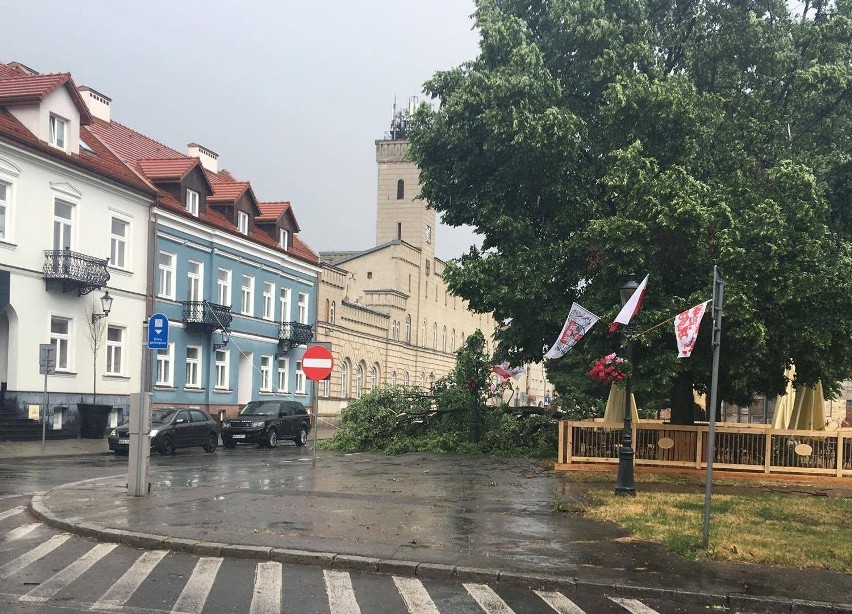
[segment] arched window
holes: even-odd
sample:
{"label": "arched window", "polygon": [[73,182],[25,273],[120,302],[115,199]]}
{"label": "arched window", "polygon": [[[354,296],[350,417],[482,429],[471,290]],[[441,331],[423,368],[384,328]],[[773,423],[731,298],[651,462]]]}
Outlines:
{"label": "arched window", "polygon": [[376,390],[378,386],[379,376],[378,377],[379,370],[377,365],[373,365],[370,371],[370,390],[372,391]]}
{"label": "arched window", "polygon": [[355,390],[355,397],[356,399],[361,397],[364,391],[365,369],[363,362],[358,364],[356,371]]}
{"label": "arched window", "polygon": [[405,190],[404,185],[404,180],[400,178],[397,182],[397,199],[400,200],[400,199],[404,199],[404,194]]}
{"label": "arched window", "polygon": [[434,372],[430,372],[429,377],[429,386],[430,390],[434,388],[435,381],[435,377]]}
{"label": "arched window", "polygon": [[325,305],[325,321],[327,322],[331,322],[331,309],[330,305],[331,305],[330,301],[326,298]]}
{"label": "arched window", "polygon": [[447,330],[445,326],[443,327],[442,336],[442,351],[445,352],[447,351]]}
{"label": "arched window", "polygon": [[453,329],[451,335],[451,352],[455,352],[456,350],[456,333],[455,329]]}
{"label": "arched window", "polygon": [[421,326],[421,334],[420,341],[423,347],[427,347],[427,337],[426,339],[427,323],[425,319],[424,319]]}
{"label": "arched window", "polygon": [[405,342],[411,344],[411,316],[406,314],[405,331]]}
{"label": "arched window", "polygon": [[396,371],[393,371],[391,375],[391,386],[394,387],[397,385],[397,376]]}
{"label": "arched window", "polygon": [[342,362],[341,367],[341,398],[349,398],[349,385],[350,363],[348,358]]}
{"label": "arched window", "polygon": [[403,386],[408,387],[410,384],[410,380],[409,373],[405,371],[403,378]]}
{"label": "arched window", "polygon": [[425,389],[426,383],[426,379],[425,372],[421,372],[420,377],[420,387]]}
{"label": "arched window", "polygon": [[432,336],[432,345],[433,349],[437,349],[437,323],[433,323]]}
{"label": "arched window", "polygon": [[330,305],[329,314],[329,320],[328,318],[329,323],[334,324],[335,322],[336,303],[333,300]]}

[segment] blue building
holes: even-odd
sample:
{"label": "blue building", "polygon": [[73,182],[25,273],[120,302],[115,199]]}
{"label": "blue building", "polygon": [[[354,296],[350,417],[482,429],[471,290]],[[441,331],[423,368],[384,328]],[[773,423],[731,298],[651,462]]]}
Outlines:
{"label": "blue building", "polygon": [[217,153],[191,143],[186,156],[116,122],[99,121],[93,130],[119,157],[157,189],[158,197],[150,222],[148,314],[163,313],[170,321],[168,349],[148,352],[154,406],[186,405],[205,408],[213,415],[231,416],[248,401],[265,397],[291,399],[310,405],[310,385],[301,369],[301,357],[314,333],[320,258],[298,238],[299,227],[289,202],[258,202],[249,182],[237,180],[225,170],[218,171]]}

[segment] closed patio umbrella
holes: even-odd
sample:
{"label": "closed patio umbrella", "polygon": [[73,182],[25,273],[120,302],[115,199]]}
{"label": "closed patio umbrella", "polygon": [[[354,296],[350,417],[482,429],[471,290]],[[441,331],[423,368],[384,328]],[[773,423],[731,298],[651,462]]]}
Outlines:
{"label": "closed patio umbrella", "polygon": [[778,430],[784,430],[789,428],[795,401],[795,392],[793,384],[793,380],[795,375],[795,366],[791,365],[785,372],[785,376],[788,381],[785,394],[776,397],[772,424],[772,428]]}
{"label": "closed patio umbrella", "polygon": [[789,428],[799,430],[825,430],[825,419],[823,389],[820,380],[812,387],[797,387],[794,406]]}
{"label": "closed patio umbrella", "polygon": [[[623,423],[625,415],[625,397],[626,393],[624,385],[617,385],[612,382],[604,415],[604,422],[612,422]],[[631,414],[633,422],[638,422],[639,418],[635,400],[635,396],[631,393]]]}

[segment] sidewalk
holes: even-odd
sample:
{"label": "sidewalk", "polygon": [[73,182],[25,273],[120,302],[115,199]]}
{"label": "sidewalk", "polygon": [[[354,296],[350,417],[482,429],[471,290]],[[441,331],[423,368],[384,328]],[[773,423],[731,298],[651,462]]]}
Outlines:
{"label": "sidewalk", "polygon": [[208,556],[234,556],[408,575],[555,586],[569,590],[585,584],[606,585],[616,593],[637,597],[676,592],[679,600],[746,611],[799,612],[852,612],[852,576],[843,573],[708,562],[686,562],[656,544],[636,540],[618,526],[551,511],[551,503],[557,495],[563,500],[581,497],[591,485],[571,481],[571,475],[548,473],[529,460],[443,455],[415,454],[396,457],[320,452],[314,468],[307,452],[250,458],[236,450],[219,450],[205,466],[190,470],[159,469],[151,474],[152,494],[137,498],[126,496],[126,475],[69,484],[33,498],[30,509],[47,523],[65,530],[140,547],[175,549]]}

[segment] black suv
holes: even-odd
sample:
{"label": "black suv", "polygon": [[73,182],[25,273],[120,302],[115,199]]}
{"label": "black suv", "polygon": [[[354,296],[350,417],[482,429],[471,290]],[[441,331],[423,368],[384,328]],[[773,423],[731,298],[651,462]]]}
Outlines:
{"label": "black suv", "polygon": [[221,433],[223,445],[227,448],[234,448],[237,443],[257,443],[261,446],[272,448],[276,447],[279,439],[292,439],[298,447],[305,445],[311,426],[309,416],[302,403],[295,401],[286,401],[271,400],[249,402],[240,412],[237,417],[223,422]]}
{"label": "black suv", "polygon": [[[217,448],[219,435],[216,421],[205,410],[190,408],[158,408],[151,411],[150,447],[163,455],[173,455],[177,448],[200,446],[207,452],[213,452]],[[123,424],[110,431],[108,438],[109,449],[121,456],[129,453],[129,425]]]}

